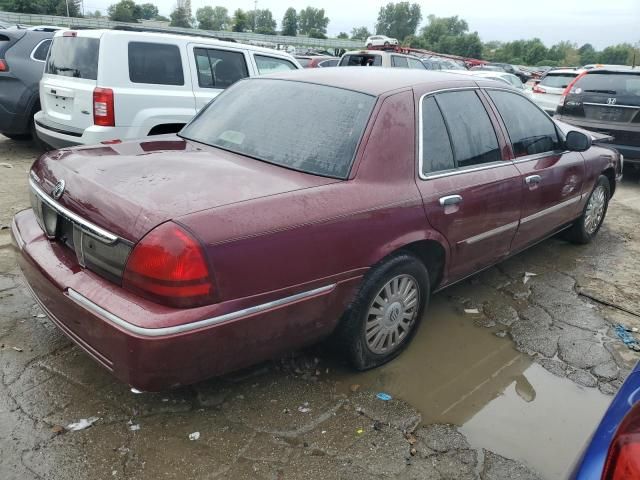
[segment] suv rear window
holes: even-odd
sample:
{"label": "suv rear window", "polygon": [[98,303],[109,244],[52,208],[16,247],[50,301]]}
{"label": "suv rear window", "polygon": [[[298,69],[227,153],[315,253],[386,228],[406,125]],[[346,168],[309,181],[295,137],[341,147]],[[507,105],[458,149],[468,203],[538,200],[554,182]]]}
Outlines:
{"label": "suv rear window", "polygon": [[171,85],[184,85],[183,71],[181,57],[179,48],[175,45],[140,42],[129,42],[128,49],[129,77],[131,82],[136,83]]}
{"label": "suv rear window", "polygon": [[185,138],[288,168],[313,174],[337,178],[346,178],[349,173],[357,147],[377,98],[362,93],[315,84],[272,79],[256,78],[239,82],[222,93],[195,117],[179,134]]}
{"label": "suv rear window", "polygon": [[541,80],[540,85],[542,86],[546,86],[554,88],[565,88],[574,80],[578,73],[560,73],[556,74],[552,73],[549,73]]}
{"label": "suv rear window", "polygon": [[640,96],[640,70],[638,73],[605,71],[607,72],[590,72],[579,79],[576,83],[571,93],[581,93],[578,89],[586,93],[598,93],[621,96],[623,95]]}
{"label": "suv rear window", "polygon": [[48,52],[50,47],[51,41],[49,38],[40,42],[36,47],[32,53],[32,58],[39,61],[45,61]]}
{"label": "suv rear window", "polygon": [[374,54],[350,54],[343,56],[339,64],[341,66],[382,66],[382,56]]}
{"label": "suv rear window", "polygon": [[63,76],[93,80],[97,80],[99,45],[99,39],[95,38],[79,37],[64,37],[55,37],[52,43],[48,59],[45,68],[45,73]]}

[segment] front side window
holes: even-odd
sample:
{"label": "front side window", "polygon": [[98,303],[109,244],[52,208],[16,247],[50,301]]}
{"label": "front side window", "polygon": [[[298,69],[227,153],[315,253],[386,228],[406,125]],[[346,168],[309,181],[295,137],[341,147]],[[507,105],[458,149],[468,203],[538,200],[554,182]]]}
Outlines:
{"label": "front side window", "polygon": [[456,167],[465,167],[498,161],[502,159],[495,131],[488,115],[480,99],[475,91],[469,90],[441,93],[435,96],[438,105],[444,117],[451,140]]}
{"label": "front side window", "polygon": [[424,97],[422,104],[422,160],[422,174],[425,175],[440,171],[453,169],[455,166],[452,149],[447,129],[441,112],[434,97]]}
{"label": "front side window", "polygon": [[48,52],[51,44],[51,40],[49,39],[41,42],[34,50],[32,55],[33,59],[40,61],[45,61]]}
{"label": "front side window", "polygon": [[295,70],[296,66],[291,62],[285,59],[261,55],[255,55],[255,60],[257,65],[258,71],[260,75],[278,72],[283,71]]}
{"label": "front side window", "polygon": [[561,148],[561,143],[552,120],[527,99],[516,93],[498,90],[489,90],[488,93],[495,104],[507,129],[514,152],[515,158],[553,151]]}
{"label": "front side window", "polygon": [[130,42],[128,46],[128,54],[129,76],[131,82],[136,83],[167,85],[184,85],[183,69],[180,52],[178,46],[167,44],[140,42]]}
{"label": "front side window", "polygon": [[391,59],[392,61],[392,66],[394,67],[405,68],[409,68],[408,62],[406,57],[396,56],[398,55],[392,55]]}
{"label": "front side window", "polygon": [[424,64],[419,60],[414,58],[408,58],[407,61],[408,59],[409,68],[416,69],[425,70],[426,68]]}
{"label": "front side window", "polygon": [[198,82],[200,87],[223,89],[228,87],[237,81],[248,76],[248,72],[244,55],[242,52],[236,52],[223,50],[199,48],[195,48],[194,52],[198,73]]}

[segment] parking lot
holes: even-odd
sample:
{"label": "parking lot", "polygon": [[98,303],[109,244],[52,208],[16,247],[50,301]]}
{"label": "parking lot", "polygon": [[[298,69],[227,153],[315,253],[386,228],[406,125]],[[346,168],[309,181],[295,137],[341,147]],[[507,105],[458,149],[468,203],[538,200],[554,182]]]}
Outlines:
{"label": "parking lot", "polygon": [[[144,478],[403,478],[438,479],[559,478],[565,474],[637,358],[613,333],[613,324],[640,327],[640,304],[635,277],[639,266],[640,235],[638,231],[640,187],[636,175],[628,174],[613,199],[603,229],[593,243],[579,247],[554,238],[435,296],[414,341],[400,357],[383,367],[356,374],[334,355],[327,344],[233,374],[186,388],[155,394],[132,392],[71,343],[40,311],[24,285],[10,242],[8,226],[14,213],[28,207],[27,170],[38,152],[33,146],[0,137],[0,398],[0,469],[3,479]],[[78,432],[62,428],[86,418],[94,425]]]}

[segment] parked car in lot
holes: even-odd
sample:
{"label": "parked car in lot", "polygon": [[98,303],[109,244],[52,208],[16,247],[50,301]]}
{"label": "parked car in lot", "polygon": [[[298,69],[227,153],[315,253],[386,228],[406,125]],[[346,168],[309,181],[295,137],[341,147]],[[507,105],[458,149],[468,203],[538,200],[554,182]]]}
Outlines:
{"label": "parked car in lot", "polygon": [[34,31],[17,30],[3,30],[0,34],[0,133],[10,138],[27,138],[35,133],[33,118],[34,114],[40,110],[39,91],[38,85],[42,75],[46,58],[51,42],[52,33],[46,33]]}
{"label": "parked car in lot", "polygon": [[77,145],[141,138],[147,136],[177,132],[203,107],[223,90],[242,78],[285,70],[301,69],[293,57],[282,51],[200,37],[161,33],[109,30],[82,30],[56,32],[40,86],[41,111],[34,116],[38,136],[45,143],[55,148]]}
{"label": "parked car in lot", "polygon": [[390,68],[407,68],[425,70],[425,66],[419,58],[410,55],[406,55],[394,52],[390,52],[377,50],[360,50],[347,52],[342,56],[337,66],[341,67],[366,66],[372,66]]}
{"label": "parked car in lot", "polygon": [[450,59],[441,57],[432,56],[420,59],[428,70],[448,70],[446,71],[456,70],[467,71],[466,67],[460,63]]}
{"label": "parked car in lot", "polygon": [[577,462],[569,478],[571,480],[631,480],[640,478],[640,362],[629,375],[616,395],[590,440]]}
{"label": "parked car in lot", "polygon": [[431,294],[563,230],[572,242],[587,243],[598,233],[622,169],[617,151],[591,145],[591,138],[577,131],[563,132],[532,102],[502,83],[447,73],[386,69],[336,68],[286,72],[238,82],[203,109],[179,134],[122,143],[48,152],[33,164],[29,176],[33,208],[16,214],[11,229],[20,265],[37,301],[57,326],[118,378],[141,390],[157,390],[188,383],[250,365],[332,335],[356,369],[373,368],[397,356],[414,335]]}
{"label": "parked car in lot", "polygon": [[505,63],[499,63],[495,62],[493,63],[488,63],[483,67],[497,67],[508,73],[515,75],[524,83],[525,83],[530,79],[532,75],[530,73],[523,70],[517,66]]}
{"label": "parked car in lot", "polygon": [[375,35],[367,38],[365,44],[368,49],[372,47],[381,46],[385,47],[399,45],[399,43],[397,39],[389,37],[382,35]]}
{"label": "parked car in lot", "polygon": [[591,130],[613,136],[612,146],[624,155],[624,160],[635,166],[640,166],[640,69],[619,68],[601,68],[584,71],[565,89],[557,107],[557,115],[559,120]]}
{"label": "parked car in lot", "polygon": [[339,61],[339,58],[328,56],[295,56],[295,58],[300,65],[304,68],[314,68],[330,66],[336,66]]}
{"label": "parked car in lot", "polygon": [[534,102],[549,114],[554,115],[562,94],[566,88],[581,72],[581,70],[571,69],[556,69],[548,72],[541,78],[540,82],[533,86],[532,90]]}
{"label": "parked car in lot", "polygon": [[488,79],[496,80],[506,84],[518,90],[531,99],[532,96],[531,90],[527,89],[517,76],[501,71],[489,71],[467,70],[448,70],[452,73],[455,73]]}

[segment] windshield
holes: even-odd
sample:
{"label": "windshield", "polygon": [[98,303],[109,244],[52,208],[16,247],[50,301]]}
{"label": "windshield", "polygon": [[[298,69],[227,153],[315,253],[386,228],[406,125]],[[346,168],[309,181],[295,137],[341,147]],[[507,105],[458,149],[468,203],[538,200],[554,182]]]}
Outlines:
{"label": "windshield", "polygon": [[95,80],[97,80],[99,39],[95,38],[77,37],[55,37],[52,44],[45,69],[45,73],[56,75]]}
{"label": "windshield", "polygon": [[540,85],[542,86],[546,86],[554,88],[565,88],[574,80],[578,73],[565,73],[559,74],[549,73],[541,80]]}
{"label": "windshield", "polygon": [[285,167],[309,173],[338,178],[346,178],[349,173],[356,149],[376,100],[373,96],[343,89],[307,83],[270,79],[253,79],[239,82],[217,97],[181,131],[180,135],[186,138]]}
{"label": "windshield", "polygon": [[595,93],[600,93],[614,95],[621,95],[640,96],[640,72],[636,73],[622,72],[590,72],[579,79],[571,93],[580,93],[579,88],[582,92]]}

